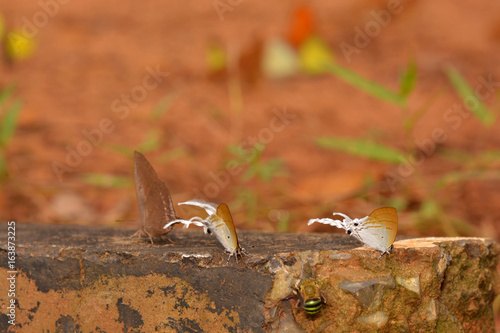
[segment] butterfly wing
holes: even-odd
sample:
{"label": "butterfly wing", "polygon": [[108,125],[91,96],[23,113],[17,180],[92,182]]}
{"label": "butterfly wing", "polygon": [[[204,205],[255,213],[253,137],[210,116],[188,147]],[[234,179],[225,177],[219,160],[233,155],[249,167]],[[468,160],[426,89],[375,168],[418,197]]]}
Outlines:
{"label": "butterfly wing", "polygon": [[398,219],[397,210],[392,207],[383,207],[375,210],[370,214],[370,218],[375,218],[379,224],[383,225],[387,231],[389,237],[389,241],[391,245],[396,238],[398,226]]}
{"label": "butterfly wing", "polygon": [[144,209],[146,222],[142,229],[151,237],[158,237],[168,233],[172,230],[173,226],[166,229],[163,228],[166,224],[176,219],[176,215],[170,195],[169,191],[165,183],[158,179],[153,185],[149,194],[147,194]]}
{"label": "butterfly wing", "polygon": [[157,237],[167,233],[172,229],[163,229],[163,225],[177,218],[167,186],[159,179],[155,171],[144,155],[136,151],[134,154],[134,172],[137,198],[139,209],[141,230],[151,237]]}
{"label": "butterfly wing", "polygon": [[222,203],[217,207],[217,211],[216,214],[222,221],[230,232],[231,238],[232,247],[234,248],[238,248],[239,246],[238,240],[236,232],[234,225],[233,220],[228,207],[226,203]]}
{"label": "butterfly wing", "polygon": [[361,241],[370,247],[384,251],[386,251],[393,243],[396,237],[398,222],[397,212],[395,208],[391,207],[385,207],[374,210],[357,228],[354,228],[354,235]]}
{"label": "butterfly wing", "polygon": [[134,153],[134,173],[135,179],[136,193],[139,209],[141,226],[145,225],[146,221],[146,215],[145,206],[148,194],[150,193],[154,183],[159,179],[155,171],[151,165],[147,160],[144,155],[136,151]]}
{"label": "butterfly wing", "polygon": [[208,215],[215,215],[218,207],[216,204],[207,202],[201,199],[194,199],[184,202],[178,203],[178,205],[190,205],[194,206],[199,207],[205,210]]}

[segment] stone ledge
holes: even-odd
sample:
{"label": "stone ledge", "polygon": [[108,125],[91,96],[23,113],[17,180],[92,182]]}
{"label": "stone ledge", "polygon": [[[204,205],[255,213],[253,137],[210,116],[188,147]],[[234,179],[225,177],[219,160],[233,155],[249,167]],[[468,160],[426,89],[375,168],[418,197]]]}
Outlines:
{"label": "stone ledge", "polygon": [[[168,235],[169,240],[152,245],[145,239],[140,243],[129,237],[135,230],[118,228],[25,224],[18,224],[16,232],[17,246],[17,291],[16,326],[8,326],[5,305],[8,300],[6,293],[1,293],[0,331],[67,332],[149,332],[153,331],[182,332],[388,332],[392,331],[425,332],[494,332],[492,301],[497,292],[496,265],[500,247],[491,240],[479,238],[422,238],[398,240],[390,256],[377,260],[377,253],[363,247],[354,238],[336,234],[288,234],[249,232],[239,232],[240,243],[250,254],[237,264],[233,260],[225,267],[227,257],[215,238],[204,234],[199,230],[176,229]],[[297,306],[292,287],[302,278],[303,265],[307,261],[315,274],[315,281],[326,301],[318,314],[311,316]],[[7,272],[7,249],[3,240],[0,250],[0,271]],[[1,290],[7,290],[7,279],[1,278]],[[6,230],[1,230],[0,239],[6,240]]]}

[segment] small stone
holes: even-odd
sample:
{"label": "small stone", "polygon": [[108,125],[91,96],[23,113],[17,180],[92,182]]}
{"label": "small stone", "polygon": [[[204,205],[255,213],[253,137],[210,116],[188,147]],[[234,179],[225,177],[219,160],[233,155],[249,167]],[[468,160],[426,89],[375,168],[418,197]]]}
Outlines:
{"label": "small stone", "polygon": [[452,257],[445,250],[441,249],[439,260],[436,265],[436,273],[439,279],[442,279],[446,270],[451,262],[452,261]]}
{"label": "small stone", "polygon": [[430,299],[429,303],[425,309],[425,319],[428,321],[435,321],[437,318],[438,313],[437,312],[436,304],[434,299]]}
{"label": "small stone", "polygon": [[270,299],[274,302],[281,300],[291,295],[293,291],[292,286],[294,278],[286,269],[282,269],[275,272],[275,276],[273,286],[269,294]]}
{"label": "small stone", "polygon": [[411,291],[415,293],[419,296],[420,296],[420,281],[419,276],[409,278],[405,278],[397,276],[395,279],[398,284]]}
{"label": "small stone", "polygon": [[367,309],[374,309],[379,306],[382,302],[385,291],[386,288],[393,289],[396,285],[393,277],[390,275],[384,278],[380,278],[364,281],[359,282],[355,282],[347,280],[343,280],[338,286],[343,289],[351,293],[356,297],[363,307]]}
{"label": "small stone", "polygon": [[365,323],[378,328],[382,328],[387,322],[388,320],[388,316],[382,311],[378,311],[374,313],[366,316],[364,316],[358,317],[357,322],[361,323]]}

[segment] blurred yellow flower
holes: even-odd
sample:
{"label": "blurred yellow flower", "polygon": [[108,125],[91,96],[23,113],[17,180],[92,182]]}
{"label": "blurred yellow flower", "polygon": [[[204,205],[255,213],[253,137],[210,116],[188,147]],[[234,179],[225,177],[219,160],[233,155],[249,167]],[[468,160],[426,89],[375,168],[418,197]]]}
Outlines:
{"label": "blurred yellow flower", "polygon": [[302,71],[308,74],[313,74],[311,75],[320,74],[326,72],[326,65],[333,63],[334,59],[333,53],[328,46],[323,40],[316,36],[312,36],[305,41],[299,48],[299,59]]}
{"label": "blurred yellow flower", "polygon": [[17,30],[9,31],[5,39],[5,48],[6,54],[9,59],[14,61],[21,60],[31,57],[34,52],[36,48],[36,42],[34,38],[26,35],[23,31]]}

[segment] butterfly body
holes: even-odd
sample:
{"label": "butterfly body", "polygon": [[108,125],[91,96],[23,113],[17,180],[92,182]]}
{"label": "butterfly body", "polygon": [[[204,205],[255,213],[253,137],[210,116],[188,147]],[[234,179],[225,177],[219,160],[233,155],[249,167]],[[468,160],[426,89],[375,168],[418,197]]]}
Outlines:
{"label": "butterfly body", "polygon": [[228,262],[233,255],[238,262],[238,255],[241,256],[247,252],[240,246],[232,218],[228,206],[224,203],[219,204],[209,203],[202,200],[195,200],[197,199],[179,203],[179,205],[190,205],[199,207],[204,209],[209,216],[207,218],[203,219],[199,217],[194,217],[189,220],[180,220],[173,221],[165,225],[165,228],[170,228],[176,223],[183,223],[186,228],[191,224],[193,224],[204,228],[204,232],[215,236],[224,248],[229,254]]}
{"label": "butterfly body", "polygon": [[137,233],[140,238],[143,234],[148,236],[152,244],[153,238],[160,237],[170,232],[174,226],[166,229],[162,228],[165,224],[176,219],[176,215],[170,195],[170,193],[165,183],[159,179],[155,171],[144,155],[136,151],[134,154],[134,173],[137,199],[139,208],[140,220],[140,228]]}
{"label": "butterfly body", "polygon": [[317,222],[334,226],[345,230],[347,234],[351,235],[360,241],[366,246],[381,251],[380,257],[385,253],[389,254],[393,247],[393,243],[396,237],[398,224],[398,218],[396,209],[392,207],[383,207],[375,210],[368,216],[361,218],[356,218],[352,219],[346,215],[341,213],[333,213],[333,215],[339,215],[343,217],[343,220],[335,220],[327,218],[319,219],[311,219],[307,225]]}

